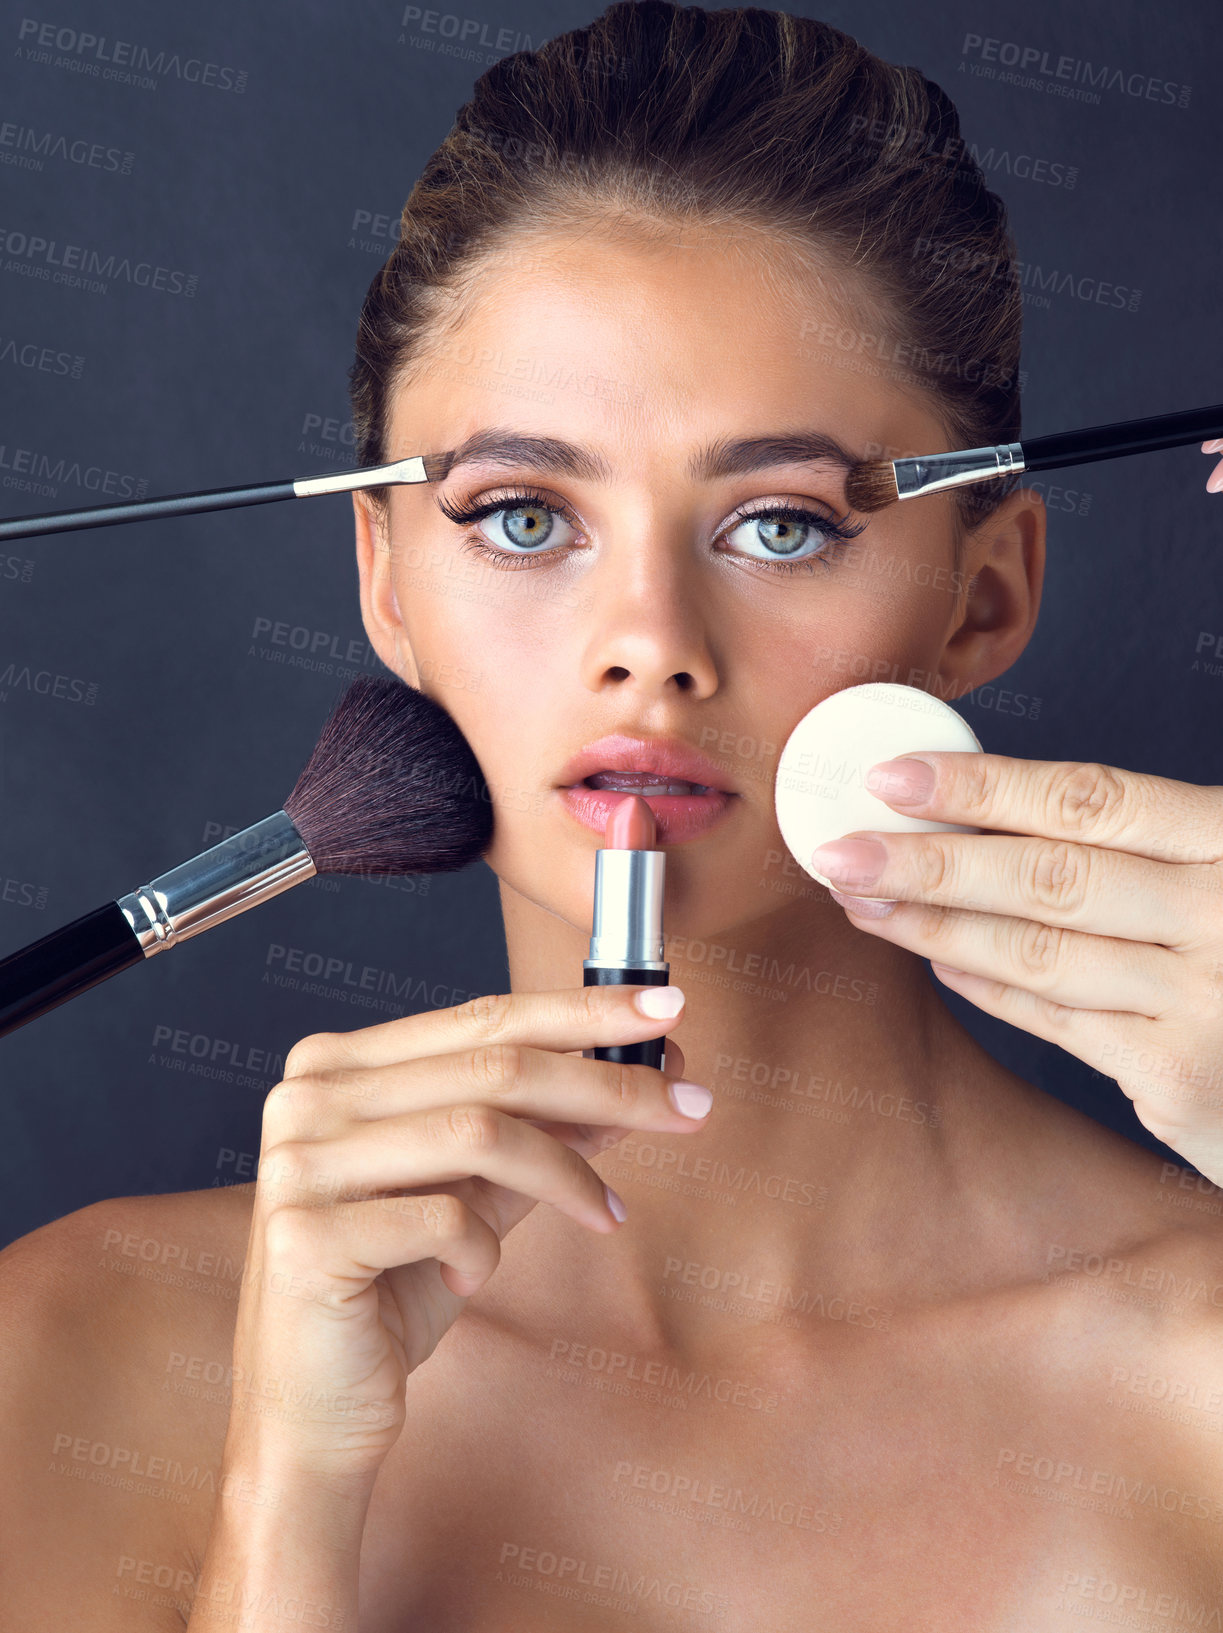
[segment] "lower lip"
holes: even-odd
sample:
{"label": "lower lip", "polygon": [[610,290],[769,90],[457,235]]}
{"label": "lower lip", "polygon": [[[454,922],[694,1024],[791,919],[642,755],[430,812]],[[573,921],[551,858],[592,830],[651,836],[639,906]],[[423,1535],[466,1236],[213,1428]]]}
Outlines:
{"label": "lower lip", "polygon": [[[656,818],[659,842],[669,844],[681,843],[705,833],[717,823],[738,796],[724,791],[713,791],[704,795],[642,795]],[[604,836],[610,814],[618,803],[633,796],[627,791],[591,789],[583,783],[559,789],[566,808],[581,824]]]}

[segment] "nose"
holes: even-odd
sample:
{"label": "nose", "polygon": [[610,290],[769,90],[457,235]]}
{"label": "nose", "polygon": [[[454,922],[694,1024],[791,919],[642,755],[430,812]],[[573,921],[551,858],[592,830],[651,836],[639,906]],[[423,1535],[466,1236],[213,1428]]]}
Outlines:
{"label": "nose", "polygon": [[579,615],[588,627],[581,662],[583,683],[594,692],[618,686],[636,692],[644,702],[678,692],[696,698],[707,698],[717,689],[719,678],[711,643],[708,617],[693,581],[692,564],[680,542],[662,540],[656,534],[648,543],[642,541],[635,549],[629,540],[620,551],[610,551],[592,588],[592,611]]}

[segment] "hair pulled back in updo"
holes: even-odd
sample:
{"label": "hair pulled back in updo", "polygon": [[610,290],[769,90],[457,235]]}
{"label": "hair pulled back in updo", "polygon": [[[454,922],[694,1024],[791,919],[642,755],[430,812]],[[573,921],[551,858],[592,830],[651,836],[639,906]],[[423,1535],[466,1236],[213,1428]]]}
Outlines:
{"label": "hair pulled back in updo", "polygon": [[[349,378],[358,464],[385,463],[390,394],[478,294],[480,273],[520,234],[568,233],[604,218],[660,230],[702,227],[810,267],[827,289],[845,292],[836,322],[808,323],[796,312],[795,345],[930,393],[952,448],[1016,441],[1020,433],[1021,290],[1005,208],[960,138],[958,115],[947,94],[917,69],[886,64],[845,33],[820,21],[754,7],[712,10],[660,0],[616,0],[593,22],[499,61],[481,75],[444,141],[429,159],[402,209],[397,245],[367,289]],[[957,534],[987,518],[1014,484],[1014,478],[955,490]],[[365,490],[382,513],[389,490]]]}

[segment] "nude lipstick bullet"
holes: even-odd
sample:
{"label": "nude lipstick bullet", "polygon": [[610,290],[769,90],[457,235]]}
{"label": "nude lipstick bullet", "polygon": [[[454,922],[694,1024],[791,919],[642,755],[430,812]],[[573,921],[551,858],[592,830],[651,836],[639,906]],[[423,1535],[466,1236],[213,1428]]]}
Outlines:
{"label": "nude lipstick bullet", "polygon": [[[606,823],[604,847],[596,852],[593,920],[588,959],[583,962],[583,985],[668,985],[670,968],[664,957],[662,918],[666,853],[654,848],[657,830],[654,815],[646,800],[638,795],[627,795],[615,804]],[[665,1036],[627,1045],[600,1047],[582,1052],[584,1057],[624,1063],[645,1064],[660,1070],[664,1064]]]}

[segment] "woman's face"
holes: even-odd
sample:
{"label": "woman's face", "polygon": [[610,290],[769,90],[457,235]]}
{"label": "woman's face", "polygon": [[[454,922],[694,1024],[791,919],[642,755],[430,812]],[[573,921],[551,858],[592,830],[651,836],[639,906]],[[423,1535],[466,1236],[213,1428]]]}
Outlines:
{"label": "woman's face", "polygon": [[[561,793],[567,763],[582,747],[610,734],[679,740],[710,758],[734,796],[707,832],[667,843],[668,931],[708,935],[778,910],[785,852],[772,807],[775,765],[793,725],[824,696],[868,680],[896,681],[952,697],[1003,672],[1026,643],[1036,604],[997,611],[989,628],[952,639],[965,620],[967,580],[982,558],[972,538],[962,574],[953,573],[952,500],[934,495],[876,512],[847,544],[829,536],[825,525],[847,516],[842,465],[793,447],[711,463],[710,455],[759,438],[827,437],[858,458],[948,447],[931,399],[895,379],[862,371],[863,351],[826,342],[854,324],[816,278],[762,272],[768,241],[746,254],[686,233],[663,242],[597,235],[552,240],[496,258],[451,334],[419,354],[392,401],[386,459],[454,449],[488,430],[574,445],[566,463],[529,453],[459,464],[442,483],[391,488],[389,551],[372,548],[357,505],[362,604],[367,629],[383,661],[448,709],[474,749],[494,796],[495,837],[486,859],[506,885],[588,934],[596,833],[575,818]],[[443,514],[493,502],[502,509],[462,524]],[[813,512],[809,520],[775,513],[782,506]]]}

